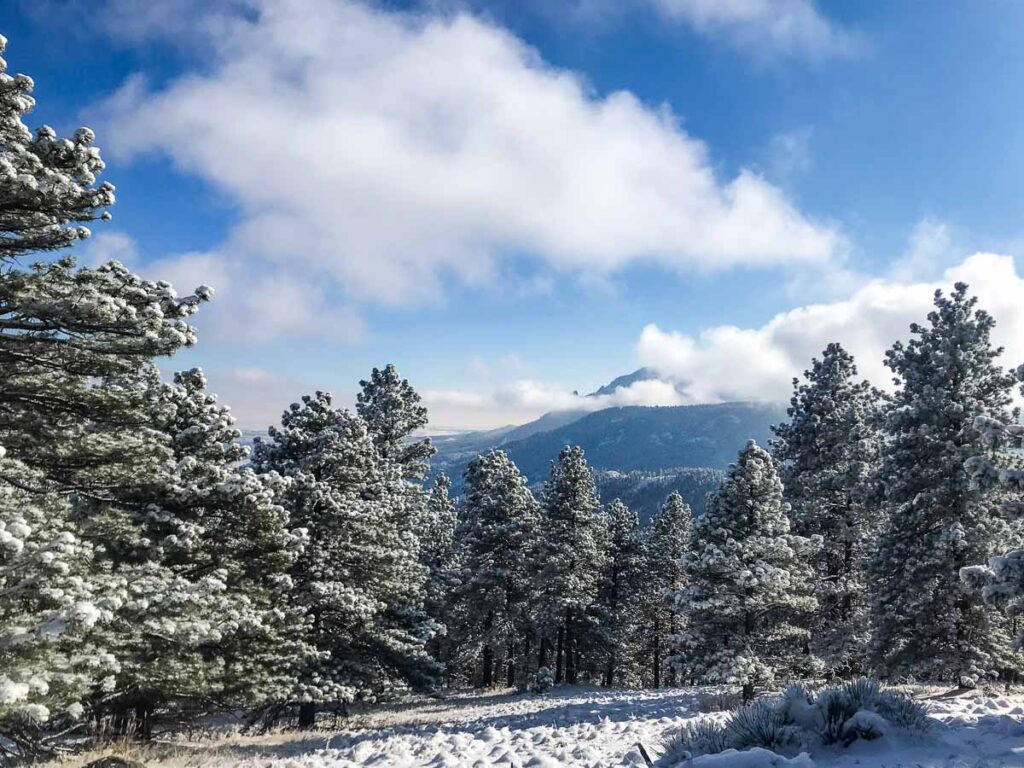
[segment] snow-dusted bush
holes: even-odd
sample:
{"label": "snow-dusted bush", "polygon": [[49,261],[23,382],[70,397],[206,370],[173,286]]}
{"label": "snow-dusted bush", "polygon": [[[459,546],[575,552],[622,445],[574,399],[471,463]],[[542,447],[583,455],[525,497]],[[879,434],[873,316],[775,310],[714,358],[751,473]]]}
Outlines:
{"label": "snow-dusted bush", "polygon": [[702,720],[687,724],[667,743],[663,765],[669,765],[687,755],[715,754],[731,749],[767,748],[771,750],[804,749],[817,745],[840,744],[846,746],[859,739],[871,740],[895,731],[926,731],[930,724],[925,708],[910,696],[893,690],[884,689],[874,680],[860,679],[842,684],[827,686],[813,693],[801,685],[793,684],[780,696],[762,698],[737,710],[725,721]]}
{"label": "snow-dusted bush", "polygon": [[531,693],[538,694],[543,694],[548,692],[554,687],[555,681],[555,677],[553,672],[550,668],[545,666],[540,668],[532,675],[528,685],[528,689]]}

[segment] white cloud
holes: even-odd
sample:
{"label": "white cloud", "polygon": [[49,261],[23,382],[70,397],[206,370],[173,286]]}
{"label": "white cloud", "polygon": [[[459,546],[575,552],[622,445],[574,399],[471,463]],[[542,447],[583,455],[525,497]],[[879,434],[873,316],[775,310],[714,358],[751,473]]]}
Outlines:
{"label": "white cloud", "polygon": [[882,388],[891,384],[891,374],[883,365],[884,352],[895,340],[908,338],[910,322],[922,322],[931,307],[935,289],[949,290],[956,281],[967,282],[981,304],[997,321],[993,341],[1006,347],[1003,366],[1016,366],[1024,360],[1024,277],[1018,274],[1012,257],[978,252],[945,272],[938,282],[902,282],[891,279],[876,279],[859,288],[847,300],[805,306],[781,313],[759,328],[719,326],[701,331],[696,337],[662,329],[652,323],[644,329],[636,346],[641,362],[680,382],[693,402],[711,402],[743,399],[783,401],[789,397],[792,377],[799,375],[830,341],[839,341],[855,356],[861,375]]}
{"label": "white cloud", "polygon": [[[452,277],[468,284],[490,284],[503,274],[504,260],[530,255],[545,269],[598,279],[637,261],[655,262],[676,270],[826,263],[844,247],[836,229],[807,219],[778,188],[746,169],[728,180],[717,177],[706,146],[685,132],[667,108],[650,108],[626,91],[598,96],[576,74],[544,64],[538,53],[504,30],[462,13],[451,17],[378,11],[349,0],[253,0],[253,14],[230,16],[220,6],[214,22],[197,20],[194,28],[209,41],[204,66],[152,91],[139,77],[131,80],[103,106],[105,147],[123,156],[163,152],[181,168],[201,176],[237,203],[240,216],[228,240],[216,249],[234,291],[252,301],[231,301],[231,313],[261,310],[260,296],[267,291],[280,311],[261,322],[245,313],[233,323],[246,337],[251,323],[263,322],[260,335],[310,333],[312,316],[336,302],[411,305],[438,298]],[[189,254],[181,267],[192,275],[201,260]],[[316,285],[309,303],[301,294]],[[152,23],[135,34],[153,34]]]}
{"label": "white cloud", "polygon": [[911,234],[908,249],[890,266],[889,274],[892,279],[903,281],[932,279],[939,274],[956,259],[951,226],[945,222],[926,216],[916,224]]}
{"label": "white cloud", "polygon": [[857,50],[857,41],[850,33],[836,26],[819,12],[813,0],[648,0],[667,18],[687,23],[700,32],[709,35],[724,35],[736,46],[762,57],[771,54],[797,54],[813,58],[822,58],[849,55]]}
{"label": "white cloud", "polygon": [[[258,367],[243,367],[230,370],[205,370],[211,391],[217,393],[220,402],[229,406],[240,428],[251,429],[265,429],[270,425],[279,423],[281,415],[290,403],[299,401],[302,395],[311,394],[316,388],[290,375],[272,372]],[[348,404],[339,400],[340,405]]]}
{"label": "white cloud", "polygon": [[635,405],[652,406],[684,405],[690,400],[668,381],[651,380],[636,382],[628,387],[621,387],[608,395],[585,397],[563,388],[528,379],[521,379],[505,385],[500,385],[489,391],[429,390],[423,393],[423,399],[429,410],[432,425],[444,428],[486,428],[525,423],[550,412],[577,410],[582,411],[595,411],[610,407]]}

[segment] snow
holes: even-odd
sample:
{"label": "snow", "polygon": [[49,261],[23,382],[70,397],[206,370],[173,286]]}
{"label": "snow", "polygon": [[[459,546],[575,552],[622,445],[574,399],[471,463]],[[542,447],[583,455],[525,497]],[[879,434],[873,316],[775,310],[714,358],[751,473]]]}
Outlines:
{"label": "snow", "polygon": [[[429,700],[377,708],[356,718],[359,726],[315,740],[304,734],[298,741],[263,744],[262,755],[255,758],[253,746],[246,747],[247,758],[220,764],[248,768],[504,768],[604,768],[645,765],[637,745],[642,744],[655,761],[663,752],[663,740],[694,718],[722,718],[723,713],[701,714],[697,709],[697,696],[710,690],[695,688],[652,691],[559,688],[544,696],[499,693],[452,696],[446,700]],[[980,693],[950,697],[927,691],[921,695],[935,721],[929,734],[907,734],[891,730],[877,739],[856,742],[850,747],[809,748],[809,755],[778,755],[766,750],[747,750],[668,763],[665,768],[912,768],[1024,768],[1024,694],[990,696]]]}

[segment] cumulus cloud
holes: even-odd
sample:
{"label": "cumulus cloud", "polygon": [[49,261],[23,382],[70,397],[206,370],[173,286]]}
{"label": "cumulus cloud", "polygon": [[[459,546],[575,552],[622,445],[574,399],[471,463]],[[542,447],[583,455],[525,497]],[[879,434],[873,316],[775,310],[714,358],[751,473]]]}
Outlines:
{"label": "cumulus cloud", "polygon": [[692,402],[714,402],[734,400],[786,400],[791,392],[791,378],[800,374],[830,341],[839,341],[856,357],[861,375],[880,387],[891,386],[891,373],[883,366],[884,352],[895,340],[908,338],[910,322],[922,322],[932,305],[933,293],[938,287],[948,291],[956,281],[967,282],[983,308],[996,318],[995,343],[1006,347],[1002,364],[1012,367],[1024,362],[1024,281],[1010,256],[978,252],[943,273],[941,281],[903,282],[893,279],[876,279],[860,287],[846,300],[803,306],[777,315],[760,328],[716,326],[692,335],[664,330],[653,324],[645,327],[637,343],[637,353],[642,363],[679,382]]}
{"label": "cumulus cloud", "polygon": [[849,32],[835,25],[819,12],[813,0],[648,0],[667,18],[686,23],[705,35],[724,35],[736,46],[762,56],[769,54],[788,54],[819,58],[845,56],[857,51],[857,41]]}
{"label": "cumulus cloud", "polygon": [[[705,144],[685,132],[669,108],[647,106],[627,91],[598,95],[577,74],[547,65],[537,52],[501,28],[462,13],[451,16],[375,10],[352,0],[252,0],[247,14],[228,13],[235,3],[219,4],[213,21],[197,19],[193,29],[208,41],[205,65],[155,89],[133,77],[99,109],[107,149],[123,157],[155,152],[170,157],[179,168],[203,178],[237,203],[240,218],[208,267],[224,271],[238,301],[225,299],[210,311],[248,318],[241,297],[257,294],[285,279],[299,291],[319,287],[311,302],[408,306],[437,299],[451,278],[470,285],[495,283],[511,260],[529,257],[542,269],[596,279],[641,260],[675,270],[828,263],[844,248],[843,238],[832,226],[810,220],[777,188],[750,170],[720,179]],[[290,317],[307,309],[288,295],[260,333],[301,334],[312,329],[304,317]],[[202,262],[193,254],[180,257],[189,271]],[[152,35],[160,19],[134,33]],[[712,24],[716,14],[703,10],[698,16]],[[245,336],[247,319],[234,325]]]}

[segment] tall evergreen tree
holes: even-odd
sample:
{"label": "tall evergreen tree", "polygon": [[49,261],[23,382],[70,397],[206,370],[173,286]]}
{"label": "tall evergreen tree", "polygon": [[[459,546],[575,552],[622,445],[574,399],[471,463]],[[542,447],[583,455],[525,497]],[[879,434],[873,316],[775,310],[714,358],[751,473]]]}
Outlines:
{"label": "tall evergreen tree", "polygon": [[639,634],[641,627],[641,593],[645,580],[645,541],[637,514],[616,498],[605,508],[604,515],[606,524],[607,558],[599,579],[596,610],[600,626],[600,644],[604,657],[602,681],[607,688],[619,683],[636,683],[639,658]]}
{"label": "tall evergreen tree", "polygon": [[76,511],[84,535],[97,549],[96,561],[120,592],[122,604],[100,631],[119,664],[114,687],[93,700],[95,715],[110,714],[120,723],[130,723],[148,738],[152,717],[162,709],[184,707],[193,714],[204,705],[217,709],[250,706],[287,695],[294,683],[295,669],[305,652],[301,637],[302,615],[288,605],[289,571],[304,537],[289,530],[287,513],[276,501],[288,484],[277,474],[260,475],[239,466],[249,452],[237,442],[240,434],[228,409],[206,390],[202,371],[194,369],[176,374],[171,384],[152,379],[152,432],[162,437],[171,457],[155,473],[122,480],[107,500],[81,498]]}
{"label": "tall evergreen tree", "polygon": [[[516,662],[526,657],[530,571],[529,553],[533,550],[538,520],[537,504],[526,483],[526,479],[503,451],[493,450],[471,461],[465,473],[463,520],[461,535],[464,574],[459,591],[459,599],[469,625],[463,629],[480,649],[481,669],[480,681],[485,687],[494,683],[503,659],[506,685],[515,684],[517,676]],[[521,663],[518,672],[524,671]]]}
{"label": "tall evergreen tree", "polygon": [[[672,492],[652,520],[646,534],[645,559],[645,577],[643,585],[643,615],[645,622],[643,632],[647,640],[647,651],[650,655],[650,675],[642,678],[656,688],[661,687],[669,638],[677,634],[680,608],[675,604],[674,596],[680,593],[685,585],[685,573],[683,559],[689,548],[693,514],[678,492]],[[669,667],[670,682],[674,682],[675,668]]]}
{"label": "tall evergreen tree", "polygon": [[814,559],[814,593],[819,605],[813,619],[809,651],[822,660],[830,673],[848,676],[864,672],[868,638],[866,609],[869,590],[864,577],[868,547],[877,532],[878,508],[863,501],[865,481],[876,465],[880,443],[875,419],[877,398],[867,381],[858,381],[854,359],[837,343],[828,344],[821,359],[814,359],[802,382],[796,379],[788,413],[791,422],[775,426],[774,456],[790,510],[789,517],[793,533],[807,537],[821,537],[822,545]]}
{"label": "tall evergreen tree", "polygon": [[276,472],[292,480],[283,498],[293,524],[305,529],[309,539],[291,571],[293,599],[306,611],[312,623],[310,637],[320,656],[305,669],[295,697],[300,701],[300,725],[312,726],[317,710],[327,704],[344,704],[358,699],[372,700],[404,686],[427,690],[436,684],[439,669],[423,647],[431,638],[433,625],[419,609],[426,569],[418,562],[419,541],[406,524],[407,491],[398,466],[381,458],[363,420],[349,411],[332,408],[331,395],[319,391],[284,411],[281,426],[269,429],[270,442],[257,441],[252,464],[260,472]]}
{"label": "tall evergreen tree", "polygon": [[401,467],[404,477],[421,481],[426,472],[428,459],[436,452],[428,438],[413,440],[409,439],[415,431],[426,426],[428,422],[427,409],[421,405],[421,399],[407,379],[402,379],[393,364],[387,364],[383,370],[374,368],[369,379],[360,381],[361,390],[357,397],[356,411],[364,421],[382,458]]}
{"label": "tall evergreen tree", "polygon": [[[1020,452],[1024,445],[1024,425],[978,415],[975,420],[975,427],[979,430],[985,451],[967,460],[965,467],[971,480],[972,487],[999,501],[1002,512],[1018,532],[1024,519],[1024,465]],[[1010,619],[1013,632],[1012,647],[1019,652],[1024,648],[1024,631],[1019,624],[1019,617],[1024,611],[1024,550],[1011,548],[989,558],[986,564],[972,565],[961,568],[960,578],[968,587],[977,590],[986,602],[1002,611]],[[1024,365],[1016,370],[1017,379],[1024,382]],[[1020,540],[1003,546],[1020,546]]]}
{"label": "tall evergreen tree", "polygon": [[[555,631],[556,682],[576,683],[583,637],[588,628],[587,613],[596,598],[597,582],[606,558],[606,538],[593,476],[582,449],[575,446],[565,446],[552,464],[550,475],[543,488],[541,496],[542,511],[539,551],[539,579],[542,623]],[[550,632],[541,638],[540,667],[546,664]]]}
{"label": "tall evergreen tree", "polygon": [[684,613],[687,625],[677,637],[674,663],[686,674],[705,683],[742,685],[745,700],[751,699],[756,688],[771,684],[779,673],[790,673],[797,667],[808,633],[804,623],[817,604],[810,594],[810,567],[807,558],[814,548],[808,539],[791,534],[781,483],[771,456],[751,440],[730,468],[724,485],[709,501],[706,513],[693,522],[691,551],[683,557],[689,583],[676,598]]}
{"label": "tall evergreen tree", "polygon": [[420,534],[420,560],[427,570],[427,577],[424,589],[424,611],[439,626],[433,640],[433,654],[435,659],[449,667],[452,662],[452,633],[456,619],[453,609],[453,601],[460,582],[461,548],[456,538],[458,519],[456,503],[449,495],[451,481],[443,472],[436,479],[430,491],[427,504],[427,520]]}
{"label": "tall evergreen tree", "polygon": [[964,686],[973,686],[983,677],[1016,668],[1019,663],[1011,657],[1005,623],[959,580],[958,569],[984,560],[1016,539],[995,501],[973,485],[964,463],[984,450],[982,434],[975,422],[980,417],[1008,424],[1013,378],[994,363],[1001,351],[992,347],[989,337],[995,321],[967,294],[967,285],[958,282],[949,297],[938,291],[926,325],[911,325],[912,338],[907,344],[897,343],[887,352],[886,365],[893,371],[897,390],[883,413],[885,434],[879,472],[889,516],[871,564],[873,638],[871,648],[874,665],[884,675],[955,681]]}

